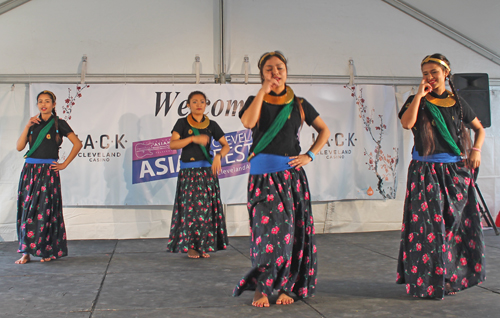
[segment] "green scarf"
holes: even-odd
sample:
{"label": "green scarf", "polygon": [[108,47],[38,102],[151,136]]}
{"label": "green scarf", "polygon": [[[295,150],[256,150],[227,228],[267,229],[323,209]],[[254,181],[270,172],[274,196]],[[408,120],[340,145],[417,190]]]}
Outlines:
{"label": "green scarf", "polygon": [[454,154],[461,156],[461,151],[452,137],[449,131],[442,115],[437,106],[431,103],[427,100],[425,100],[425,104],[431,113],[434,120],[437,128],[439,132],[444,139],[451,148]]}
{"label": "green scarf", "polygon": [[54,118],[52,118],[48,123],[39,133],[35,142],[32,147],[31,146],[29,150],[24,156],[24,158],[26,158],[32,155],[40,145],[54,123]]}
{"label": "green scarf", "polygon": [[[214,163],[213,162],[207,151],[205,146],[200,144],[199,145],[205,157],[210,164]],[[201,135],[200,134],[200,132],[195,127],[191,126],[191,128],[195,136]]]}
{"label": "green scarf", "polygon": [[294,98],[287,104],[286,104],[276,117],[269,128],[267,130],[257,144],[253,151],[248,157],[248,161],[249,161],[267,147],[276,136],[283,127],[291,113],[293,109]]}

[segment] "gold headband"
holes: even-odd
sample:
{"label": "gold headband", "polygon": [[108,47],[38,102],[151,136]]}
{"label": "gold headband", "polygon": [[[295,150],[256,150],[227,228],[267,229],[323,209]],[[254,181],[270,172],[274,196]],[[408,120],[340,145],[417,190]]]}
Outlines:
{"label": "gold headband", "polygon": [[286,58],[281,53],[277,51],[272,51],[274,52],[269,52],[263,55],[260,59],[258,65],[259,69],[261,69],[263,65],[260,64],[269,56],[278,56],[284,61],[286,61]]}
{"label": "gold headband", "polygon": [[56,101],[56,97],[54,93],[50,91],[46,90],[42,91],[39,95],[44,94],[48,94],[52,96],[54,102]]}
{"label": "gold headband", "polygon": [[448,66],[446,62],[440,59],[431,57],[427,57],[422,61],[421,66],[424,64],[432,61],[442,65],[449,71],[451,71],[450,67]]}

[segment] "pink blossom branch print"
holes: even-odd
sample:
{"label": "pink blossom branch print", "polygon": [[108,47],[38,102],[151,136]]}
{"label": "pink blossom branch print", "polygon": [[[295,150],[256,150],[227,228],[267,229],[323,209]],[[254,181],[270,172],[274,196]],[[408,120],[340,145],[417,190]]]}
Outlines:
{"label": "pink blossom branch print", "polygon": [[77,98],[81,98],[82,96],[82,92],[84,89],[89,87],[90,86],[85,84],[83,85],[77,85],[76,88],[76,92],[74,96],[71,95],[72,90],[70,89],[72,88],[68,88],[68,97],[69,98],[65,99],[65,104],[62,106],[64,117],[63,119],[67,121],[71,119],[71,115],[73,106],[75,106],[76,102],[75,102]]}
{"label": "pink blossom branch print", "polygon": [[[374,172],[378,179],[377,190],[385,199],[393,199],[396,197],[397,181],[398,147],[392,148],[392,155],[382,149],[382,142],[384,135],[384,131],[388,128],[384,123],[383,115],[375,115],[375,109],[369,109],[363,96],[363,89],[356,90],[356,86],[347,86],[343,86],[351,91],[351,95],[356,101],[358,107],[359,115],[363,122],[365,130],[368,132],[375,145],[374,149],[371,152],[364,148],[364,154],[367,158],[368,169]],[[385,182],[393,181],[392,185],[386,186]]]}

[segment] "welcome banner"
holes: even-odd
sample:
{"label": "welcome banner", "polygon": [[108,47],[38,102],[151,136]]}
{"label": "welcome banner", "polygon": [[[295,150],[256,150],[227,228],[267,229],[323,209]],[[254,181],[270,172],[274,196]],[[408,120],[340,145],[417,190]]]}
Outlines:
{"label": "welcome banner", "polygon": [[[251,131],[244,128],[237,115],[248,96],[258,93],[260,85],[220,85],[212,84],[194,85],[148,84],[92,84],[88,85],[62,84],[31,84],[30,89],[32,115],[37,114],[36,95],[43,90],[52,90],[57,97],[56,109],[60,118],[66,120],[83,143],[83,147],[70,166],[62,172],[64,205],[172,205],[174,200],[181,150],[171,150],[169,146],[171,131],[176,121],[190,112],[185,103],[190,91],[201,90],[208,96],[206,114],[220,125],[231,148],[229,154],[223,159],[220,180],[222,201],[227,204],[245,203],[250,163],[246,160],[252,141]],[[397,110],[393,86],[293,85],[294,92],[309,101],[316,109],[331,131],[331,138],[313,162],[304,167],[309,177],[312,201],[325,201],[349,199],[389,199],[395,197],[397,157]],[[305,124],[300,134],[302,154],[309,149],[317,136],[316,131]],[[72,144],[66,139],[60,151],[61,162],[68,155]],[[213,140],[211,146],[213,154],[220,151],[220,144]]]}

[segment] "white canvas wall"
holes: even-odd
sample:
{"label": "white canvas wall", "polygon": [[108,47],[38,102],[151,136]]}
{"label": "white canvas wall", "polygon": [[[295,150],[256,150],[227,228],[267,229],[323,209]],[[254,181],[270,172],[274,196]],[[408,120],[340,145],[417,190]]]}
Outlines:
{"label": "white canvas wall", "polygon": [[[15,143],[28,118],[28,81],[16,83],[15,76],[28,75],[79,74],[82,54],[88,55],[88,74],[138,75],[143,74],[194,74],[194,55],[201,57],[202,74],[219,74],[219,0],[105,0],[35,0],[0,15],[0,80],[0,222],[0,240],[15,240],[16,200],[17,183],[22,164],[21,153],[15,152]],[[354,59],[356,76],[405,77],[420,77],[419,64],[424,55],[436,52],[444,53],[451,60],[454,73],[481,72],[488,73],[492,79],[500,80],[500,66],[441,34],[382,1],[364,0],[340,1],[314,0],[305,2],[297,0],[226,0],[224,22],[226,70],[228,74],[243,74],[243,56],[250,56],[250,74],[258,74],[257,60],[263,52],[280,49],[288,56],[290,75],[312,76],[325,75],[348,75],[348,59]],[[161,237],[166,237],[169,231],[171,207],[66,207],[64,211],[69,239]],[[406,172],[411,144],[411,133],[402,130],[398,199],[386,201],[315,202],[313,209],[318,233],[398,229],[401,221]],[[498,51],[498,21],[499,5],[493,0],[476,1],[472,11],[467,1],[413,1],[406,1],[470,37],[476,37],[481,45]],[[500,167],[493,159],[500,156],[500,127],[487,128],[480,179],[480,187],[494,216],[500,209]],[[246,206],[227,206],[226,211],[229,235],[248,235],[248,222]],[[500,119],[500,87],[491,87],[492,123]],[[403,96],[412,88],[399,86],[396,92],[401,107]],[[463,18],[464,10],[471,13]],[[482,31],[480,24],[487,27]]]}

